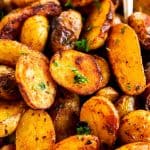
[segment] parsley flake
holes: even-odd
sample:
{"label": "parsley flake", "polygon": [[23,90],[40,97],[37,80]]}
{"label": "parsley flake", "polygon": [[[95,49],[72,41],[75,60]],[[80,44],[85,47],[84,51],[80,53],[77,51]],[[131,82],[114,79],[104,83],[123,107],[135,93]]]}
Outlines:
{"label": "parsley flake", "polygon": [[121,33],[124,34],[126,29],[126,26],[125,26],[121,28]]}
{"label": "parsley flake", "polygon": [[89,48],[87,44],[87,40],[86,39],[82,39],[80,40],[79,40],[75,42],[75,45],[79,51],[80,50],[87,52],[89,51]]}
{"label": "parsley flake", "polygon": [[58,62],[57,61],[53,61],[54,66],[58,67]]}
{"label": "parsley flake", "polygon": [[39,86],[41,90],[45,90],[46,89],[46,85],[42,82],[38,84],[40,85],[37,86]]}
{"label": "parsley flake", "polygon": [[72,7],[72,0],[67,0],[67,1],[64,6],[67,7]]}

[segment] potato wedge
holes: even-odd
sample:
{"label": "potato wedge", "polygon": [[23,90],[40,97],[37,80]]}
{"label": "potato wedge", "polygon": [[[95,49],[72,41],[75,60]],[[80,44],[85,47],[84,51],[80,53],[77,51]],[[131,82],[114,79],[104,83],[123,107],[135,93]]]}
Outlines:
{"label": "potato wedge", "polygon": [[38,15],[34,15],[36,16],[30,17],[24,22],[21,33],[20,39],[21,43],[25,44],[26,45],[32,49],[38,51],[42,52],[44,49],[47,39],[48,35],[49,27],[48,19],[46,17]]}
{"label": "potato wedge", "polygon": [[17,83],[18,83],[19,89],[24,99],[29,106],[34,109],[46,109],[50,107],[53,103],[55,98],[56,90],[56,86],[50,75],[49,70],[49,63],[46,57],[43,55],[39,53],[35,53],[34,55],[32,54],[24,55],[19,58],[18,62],[17,62],[15,75]]}
{"label": "potato wedge", "polygon": [[53,16],[56,16],[60,14],[61,12],[61,8],[60,4],[58,0],[40,0],[37,2],[35,2],[29,6],[23,7],[25,8],[17,9],[11,12],[2,19],[0,23],[0,39],[17,39],[15,38],[19,35],[21,26],[23,21],[24,21],[28,18],[35,15]]}
{"label": "potato wedge", "polygon": [[77,95],[70,92],[66,90],[61,88],[62,89],[58,89],[58,94],[56,98],[55,97],[55,102],[51,109],[50,113],[52,117],[55,129],[56,135],[56,140],[57,142],[61,140],[62,140],[67,137],[75,134],[76,132],[76,124],[77,124],[79,120],[80,104],[79,97]]}
{"label": "potato wedge", "polygon": [[96,55],[93,57],[95,58],[98,65],[101,71],[102,77],[102,82],[101,80],[102,84],[100,88],[104,87],[108,84],[110,77],[110,71],[109,66],[106,60],[103,58]]}
{"label": "potato wedge", "polygon": [[91,56],[87,54],[73,50],[68,50],[66,51],[61,51],[56,53],[52,58],[50,62],[50,71],[53,78],[58,84],[72,92],[81,95],[89,95],[93,93],[97,90],[98,90],[101,85],[101,74],[97,65],[94,58]]}
{"label": "potato wedge", "polygon": [[15,150],[15,146],[11,144],[7,145],[6,145],[1,148],[1,150]]}
{"label": "potato wedge", "polygon": [[84,31],[83,36],[87,41],[87,45],[89,49],[90,50],[94,50],[101,47],[104,44],[106,39],[108,35],[108,31],[111,25],[113,18],[113,11],[111,10],[112,4],[111,0],[104,0],[100,2],[100,5],[97,9],[97,6],[93,5],[92,11],[89,16],[86,23],[84,29],[85,27],[85,33]]}
{"label": "potato wedge", "polygon": [[0,98],[7,100],[16,100],[20,98],[20,94],[18,88],[15,77],[15,70],[10,67],[2,65],[0,65]]}
{"label": "potato wedge", "polygon": [[56,144],[54,149],[57,150],[98,150],[100,148],[100,144],[98,138],[96,136],[90,135],[74,135],[76,136],[72,136],[65,139]]}
{"label": "potato wedge", "polygon": [[141,12],[136,12],[132,14],[128,19],[128,24],[134,29],[138,36],[138,38],[140,42],[144,49],[149,50],[150,50],[150,28],[149,30],[150,22],[150,16],[148,16],[148,15]]}
{"label": "potato wedge", "polygon": [[113,88],[109,86],[104,88],[103,88],[99,90],[96,94],[96,96],[104,96],[104,97],[109,99],[109,100],[113,102],[118,99],[119,95],[119,93]]}
{"label": "potato wedge", "polygon": [[80,116],[80,121],[84,121],[87,122],[91,130],[91,134],[98,136],[102,143],[103,144],[107,144],[108,146],[112,146],[114,143],[116,139],[117,134],[119,127],[119,116],[117,111],[114,106],[107,98],[100,96],[95,96],[93,97],[84,103],[81,109]]}
{"label": "potato wedge", "polygon": [[149,111],[141,110],[137,110],[129,113],[122,118],[121,121],[119,132],[119,137],[123,143],[141,142],[150,142],[150,113]]}
{"label": "potato wedge", "polygon": [[117,150],[150,150],[150,142],[137,142],[133,143],[127,144],[121,147],[116,149]]}
{"label": "potato wedge", "polygon": [[145,89],[146,85],[146,83],[143,66],[139,43],[137,37],[137,36],[132,28],[125,24],[119,24],[114,26],[113,26],[108,39],[108,43],[107,45],[109,60],[111,64],[114,74],[117,80],[119,85],[123,92],[129,95],[138,95],[142,93]]}
{"label": "potato wedge", "polygon": [[129,113],[130,112],[135,110],[135,98],[132,96],[124,95],[120,97],[119,100],[116,101],[115,106],[118,111],[120,118]]}
{"label": "potato wedge", "polygon": [[24,113],[20,121],[16,131],[16,150],[34,150],[38,148],[38,150],[53,150],[53,148],[55,141],[55,133],[53,124],[51,118],[45,111],[41,110],[32,110],[30,109]]}
{"label": "potato wedge", "polygon": [[14,132],[16,128],[21,117],[21,115],[24,111],[25,110],[25,106],[24,103],[20,102],[11,103],[13,102],[11,102],[7,103],[9,102],[0,101],[0,137],[5,137],[9,135]]}
{"label": "potato wedge", "polygon": [[52,28],[53,26],[51,37],[51,42],[52,50],[55,52],[60,50],[64,50],[73,49],[75,45],[75,42],[79,37],[82,27],[82,17],[80,13],[72,9],[70,9],[66,11],[63,11],[60,15],[53,23]]}

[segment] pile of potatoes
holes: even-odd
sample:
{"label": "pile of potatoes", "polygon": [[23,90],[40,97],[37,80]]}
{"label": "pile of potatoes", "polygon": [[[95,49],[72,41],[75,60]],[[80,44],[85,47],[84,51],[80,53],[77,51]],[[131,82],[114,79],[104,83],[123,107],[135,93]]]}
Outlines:
{"label": "pile of potatoes", "polygon": [[[3,150],[150,150],[150,27],[150,17],[148,13],[138,12],[134,12],[125,23],[122,19],[121,14],[121,5],[118,0],[19,0],[2,0],[0,3],[0,10],[3,15],[0,21],[0,149]],[[139,0],[135,5],[137,11],[140,2]]]}

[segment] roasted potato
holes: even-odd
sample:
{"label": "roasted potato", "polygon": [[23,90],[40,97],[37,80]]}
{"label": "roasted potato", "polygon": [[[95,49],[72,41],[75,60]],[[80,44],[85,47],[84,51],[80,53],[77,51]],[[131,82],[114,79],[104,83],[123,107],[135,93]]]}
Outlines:
{"label": "roasted potato", "polygon": [[73,49],[75,45],[75,42],[79,37],[82,27],[82,17],[80,13],[72,9],[68,9],[70,10],[64,11],[62,12],[59,17],[54,20],[56,21],[53,21],[51,39],[51,45],[54,52],[61,50],[64,50]]}
{"label": "roasted potato", "polygon": [[23,7],[28,5],[34,2],[39,1],[37,0],[10,0],[10,2],[18,7]]}
{"label": "roasted potato", "polygon": [[61,140],[62,140],[67,137],[75,134],[76,132],[76,125],[79,120],[80,104],[79,97],[77,95],[70,92],[64,89],[60,88],[59,89],[58,93],[55,99],[55,102],[51,109],[50,113],[54,124],[56,135],[56,140],[57,142]]}
{"label": "roasted potato", "polygon": [[145,89],[146,85],[146,82],[144,72],[141,55],[140,48],[137,36],[132,28],[125,24],[118,24],[114,26],[113,26],[110,33],[108,40],[107,47],[109,59],[112,68],[115,76],[117,80],[119,85],[123,92],[129,95],[138,95],[142,93]]}
{"label": "roasted potato", "polygon": [[98,136],[101,141],[103,144],[107,144],[108,146],[112,146],[114,143],[115,142],[119,126],[119,116],[117,111],[112,103],[106,98],[102,96],[97,96],[93,97],[84,103],[81,109],[80,116],[80,121],[84,121],[87,122],[91,130],[91,134]]}
{"label": "roasted potato", "polygon": [[14,103],[10,102],[0,101],[0,137],[5,137],[9,135],[15,131],[19,121],[22,113],[24,112],[25,108],[25,107],[24,103],[20,102],[12,102]]}
{"label": "roasted potato", "polygon": [[121,147],[116,149],[117,150],[150,150],[150,142],[137,142],[133,143],[127,144]]}
{"label": "roasted potato", "polygon": [[113,18],[113,11],[111,10],[112,4],[111,0],[104,0],[100,2],[100,7],[98,4],[98,8],[95,4],[91,9],[91,13],[90,13],[84,28],[85,30],[83,34],[83,36],[87,41],[87,45],[89,49],[89,50],[93,50],[99,48],[104,44],[106,39],[108,35],[108,31],[111,25]]}
{"label": "roasted potato", "polygon": [[24,113],[20,121],[16,131],[16,150],[34,150],[38,148],[38,150],[53,150],[53,148],[55,141],[55,133],[53,124],[51,118],[45,111],[41,110],[32,110],[30,109]]}
{"label": "roasted potato", "polygon": [[72,136],[65,139],[56,144],[54,149],[57,150],[99,150],[100,146],[100,145],[99,141],[97,137],[92,135],[74,135],[76,136]]}
{"label": "roasted potato", "polygon": [[132,14],[128,19],[128,24],[134,29],[138,36],[138,38],[141,44],[144,48],[144,49],[149,50],[150,50],[150,28],[149,30],[150,22],[150,16],[148,16],[148,15],[141,12],[136,12]]}
{"label": "roasted potato", "polygon": [[49,16],[47,15],[54,16],[59,15],[61,12],[61,7],[58,1],[56,0],[40,0],[37,2],[35,2],[30,5],[23,8],[14,10],[4,17],[2,19],[0,23],[0,39],[16,39],[19,33],[20,33],[20,29],[23,21],[24,21],[28,18],[35,15],[40,15]]}
{"label": "roasted potato", "polygon": [[119,95],[119,93],[113,88],[109,86],[104,88],[103,88],[99,90],[96,94],[96,96],[103,96],[113,102],[118,99]]}
{"label": "roasted potato", "polygon": [[6,145],[1,148],[1,150],[15,150],[15,146],[11,144],[7,145]]}
{"label": "roasted potato", "polygon": [[104,87],[108,84],[110,77],[110,71],[109,66],[106,60],[103,58],[96,55],[93,57],[95,58],[98,65],[100,69],[102,76],[102,82],[101,80],[102,84],[100,88]]}
{"label": "roasted potato", "polygon": [[2,65],[0,65],[0,98],[7,100],[16,100],[20,98],[20,94],[18,88],[15,77],[15,70],[10,67]]}
{"label": "roasted potato", "polygon": [[116,101],[115,106],[118,111],[120,118],[129,113],[130,112],[135,110],[135,98],[132,96],[124,95],[120,97],[119,100]]}
{"label": "roasted potato", "polygon": [[19,58],[18,62],[17,62],[15,75],[17,83],[18,83],[19,89],[24,99],[29,106],[34,109],[46,109],[50,107],[53,103],[55,98],[56,90],[56,86],[54,82],[51,77],[49,70],[49,63],[46,57],[43,55],[39,53],[35,53],[34,55],[32,54],[24,55]]}
{"label": "roasted potato", "polygon": [[53,78],[58,84],[72,92],[73,92],[80,95],[89,95],[93,93],[98,90],[102,83],[101,82],[101,74],[99,69],[93,57],[87,54],[73,50],[68,50],[66,51],[62,51],[58,52],[51,58],[50,65],[50,71]]}
{"label": "roasted potato", "polygon": [[119,132],[119,137],[123,143],[141,142],[150,142],[150,112],[145,110],[135,110],[137,111],[133,111],[124,116],[121,120]]}
{"label": "roasted potato", "polygon": [[38,51],[42,52],[44,50],[48,35],[49,25],[47,18],[43,16],[38,15],[34,15],[36,16],[30,17],[24,22],[21,33],[20,39],[21,43],[25,44],[26,45],[32,49]]}

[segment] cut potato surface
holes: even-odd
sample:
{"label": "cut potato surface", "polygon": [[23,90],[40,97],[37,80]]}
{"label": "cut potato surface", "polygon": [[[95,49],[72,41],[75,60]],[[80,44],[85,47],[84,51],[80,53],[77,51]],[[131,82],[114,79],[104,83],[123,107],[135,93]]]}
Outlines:
{"label": "cut potato surface", "polygon": [[24,99],[29,106],[34,109],[44,109],[48,108],[53,104],[55,96],[56,90],[55,88],[56,86],[50,75],[49,70],[49,64],[47,58],[43,55],[39,53],[35,53],[35,55],[29,54],[31,55],[25,55],[20,57],[17,63],[16,68],[16,72],[15,74],[19,89]]}
{"label": "cut potato surface", "polygon": [[73,50],[69,50],[65,51],[57,52],[52,58],[50,62],[50,71],[53,78],[57,83],[70,91],[71,91],[77,94],[84,95],[89,95],[93,93],[98,90],[102,83],[101,84],[102,77],[99,69],[93,57],[87,54]]}

